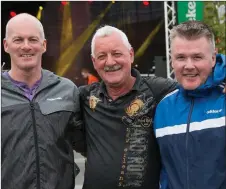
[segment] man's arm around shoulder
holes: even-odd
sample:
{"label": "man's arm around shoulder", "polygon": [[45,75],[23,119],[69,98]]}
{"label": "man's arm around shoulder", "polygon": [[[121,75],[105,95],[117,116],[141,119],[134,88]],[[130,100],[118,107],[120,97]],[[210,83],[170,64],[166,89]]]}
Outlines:
{"label": "man's arm around shoulder", "polygon": [[177,88],[178,83],[175,81],[169,78],[165,79],[167,78],[158,77],[154,76],[155,77],[151,77],[146,80],[146,81],[149,85],[151,87],[152,91],[153,92],[155,97],[159,98],[158,102],[159,101],[163,98],[163,97]]}
{"label": "man's arm around shoulder", "polygon": [[73,148],[76,152],[81,153],[84,157],[86,154],[86,147],[85,132],[84,123],[82,113],[80,95],[79,89],[75,86],[74,87],[74,92],[73,96],[75,112],[72,115],[69,122],[69,134],[71,142],[72,142]]}

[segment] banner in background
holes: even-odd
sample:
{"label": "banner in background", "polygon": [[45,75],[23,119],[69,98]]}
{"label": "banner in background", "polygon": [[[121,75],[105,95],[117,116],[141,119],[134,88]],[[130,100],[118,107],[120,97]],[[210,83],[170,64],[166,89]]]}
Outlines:
{"label": "banner in background", "polygon": [[184,22],[190,20],[203,20],[203,11],[204,3],[200,1],[181,1],[177,2],[177,10],[178,24],[181,24],[179,23]]}

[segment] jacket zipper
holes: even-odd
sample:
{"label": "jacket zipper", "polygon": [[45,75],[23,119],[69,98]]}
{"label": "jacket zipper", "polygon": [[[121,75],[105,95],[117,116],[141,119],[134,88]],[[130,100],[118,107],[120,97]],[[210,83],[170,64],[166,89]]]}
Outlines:
{"label": "jacket zipper", "polygon": [[188,140],[190,127],[190,123],[193,109],[194,105],[194,100],[192,97],[190,109],[187,122],[186,137],[186,155],[187,153],[186,160],[186,168],[187,176],[186,174],[187,184],[187,189],[190,189],[189,180],[189,160],[188,153],[189,155],[188,150]]}
{"label": "jacket zipper", "polygon": [[34,106],[33,102],[30,102],[30,103],[32,118],[33,131],[34,135],[34,142],[36,153],[36,167],[37,183],[37,189],[40,189],[40,163],[39,156],[38,141],[37,136],[36,123],[34,111]]}

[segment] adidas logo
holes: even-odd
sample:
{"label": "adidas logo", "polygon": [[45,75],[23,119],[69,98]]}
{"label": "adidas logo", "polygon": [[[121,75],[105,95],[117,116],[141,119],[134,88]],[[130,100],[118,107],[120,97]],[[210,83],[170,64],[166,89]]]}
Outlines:
{"label": "adidas logo", "polygon": [[221,109],[217,110],[210,110],[205,113],[209,114],[214,114],[219,113],[223,110]]}

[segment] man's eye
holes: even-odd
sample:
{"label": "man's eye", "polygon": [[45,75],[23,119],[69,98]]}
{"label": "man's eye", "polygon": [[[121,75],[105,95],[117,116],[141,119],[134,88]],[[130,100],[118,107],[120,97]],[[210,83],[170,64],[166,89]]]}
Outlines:
{"label": "man's eye", "polygon": [[202,57],[198,56],[194,57],[195,58],[193,59],[198,61],[202,59]]}
{"label": "man's eye", "polygon": [[18,38],[13,40],[15,41],[14,42],[18,43],[22,41],[22,39]]}
{"label": "man's eye", "polygon": [[32,43],[39,41],[37,39],[33,38],[29,40],[32,42],[34,42]]}
{"label": "man's eye", "polygon": [[120,57],[121,55],[121,53],[114,53],[113,55],[116,57]]}
{"label": "man's eye", "polygon": [[98,56],[99,61],[100,60],[102,60],[106,57],[103,55],[102,55]]}
{"label": "man's eye", "polygon": [[185,57],[177,57],[176,59],[179,61],[181,61],[185,60]]}

